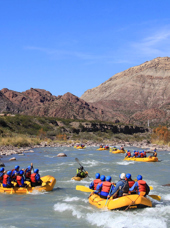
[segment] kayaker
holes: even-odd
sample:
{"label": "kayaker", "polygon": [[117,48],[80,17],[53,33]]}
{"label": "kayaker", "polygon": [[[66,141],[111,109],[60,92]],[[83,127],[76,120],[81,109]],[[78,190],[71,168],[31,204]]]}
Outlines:
{"label": "kayaker", "polygon": [[0,167],[0,183],[4,182],[3,181],[3,177],[5,173],[3,166],[1,169]]}
{"label": "kayaker", "polygon": [[77,169],[77,175],[75,176],[85,178],[86,174],[87,173],[82,170],[84,169],[83,166],[81,166],[81,167]]}
{"label": "kayaker", "polygon": [[106,179],[106,181],[104,181],[98,184],[96,190],[97,190],[97,194],[102,198],[107,199],[107,197],[109,194],[111,188],[111,192],[114,188],[114,184],[113,186],[114,183],[111,183],[111,176],[107,176]]}
{"label": "kayaker", "polygon": [[19,168],[21,167],[17,165],[16,167],[15,165],[15,169],[12,170],[12,177],[13,181],[16,181],[16,177],[19,173]]}
{"label": "kayaker", "polygon": [[127,173],[126,175],[126,179],[124,180],[127,180],[129,185],[129,189],[130,188],[135,184],[135,181],[133,179],[132,181],[131,174]]}
{"label": "kayaker", "polygon": [[11,183],[12,177],[11,179],[12,173],[12,171],[8,171],[6,172],[8,173],[4,174],[3,179],[3,187],[5,188],[9,188],[13,187],[13,184]]}
{"label": "kayaker", "polygon": [[26,168],[24,172],[25,178],[26,181],[30,181],[31,175],[31,171],[33,168],[33,163],[31,163],[31,165]]}
{"label": "kayaker", "polygon": [[42,180],[40,178],[39,169],[34,169],[34,173],[31,174],[31,185],[32,187],[39,186],[42,184]]}
{"label": "kayaker", "polygon": [[17,186],[20,187],[25,187],[28,185],[24,184],[24,178],[23,174],[24,176],[24,171],[22,170],[20,170],[18,175],[16,176]]}
{"label": "kayaker", "polygon": [[120,150],[123,150],[124,152],[124,147],[122,146],[121,145]]}
{"label": "kayaker", "polygon": [[96,190],[97,185],[100,183],[101,183],[100,174],[98,173],[95,174],[96,179],[92,181],[90,185],[89,186],[90,189]]}
{"label": "kayaker", "polygon": [[149,194],[150,190],[149,186],[147,184],[144,180],[141,179],[143,179],[141,175],[138,175],[137,178],[137,182],[135,182],[135,184],[128,190],[131,191],[137,190],[137,192],[140,196],[140,192],[145,192],[145,196]]}
{"label": "kayaker", "polygon": [[122,173],[119,175],[120,179],[117,183],[115,188],[113,190],[108,197],[109,198],[113,195],[115,196],[116,193],[118,197],[124,196],[122,195],[124,194],[128,194],[129,190],[129,186],[127,181],[125,180],[126,176],[125,173]]}

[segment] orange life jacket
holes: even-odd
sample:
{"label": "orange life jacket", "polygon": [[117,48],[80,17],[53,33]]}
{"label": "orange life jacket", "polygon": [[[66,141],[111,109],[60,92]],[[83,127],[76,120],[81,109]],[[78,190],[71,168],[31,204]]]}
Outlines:
{"label": "orange life jacket", "polygon": [[27,172],[28,168],[25,170],[25,176],[26,178],[30,178],[31,176],[31,170]]}
{"label": "orange life jacket", "polygon": [[102,182],[101,181],[100,179],[96,179],[93,181],[94,185],[94,190],[96,190],[98,184]]}
{"label": "orange life jacket", "polygon": [[112,186],[111,182],[106,181],[104,182],[103,183],[101,191],[104,192],[109,193],[110,191],[111,186]]}
{"label": "orange life jacket", "polygon": [[138,181],[139,190],[137,191],[142,192],[146,192],[146,182],[143,180],[138,180],[137,183]]}
{"label": "orange life jacket", "polygon": [[144,157],[144,155],[145,154],[141,153],[141,157]]}
{"label": "orange life jacket", "polygon": [[131,152],[127,152],[127,156],[130,157],[131,157]]}
{"label": "orange life jacket", "polygon": [[128,180],[129,188],[130,188],[134,185],[135,181],[134,180],[130,180],[129,182]]}
{"label": "orange life jacket", "polygon": [[21,179],[23,178],[21,176],[17,175],[16,180],[17,180],[17,184],[20,186],[22,186]]}
{"label": "orange life jacket", "polygon": [[4,173],[3,180],[3,184],[7,185],[8,184],[7,180],[8,180],[9,175],[5,174]]}
{"label": "orange life jacket", "polygon": [[36,173],[32,173],[34,174],[31,174],[31,182],[36,183],[36,178],[35,180]]}

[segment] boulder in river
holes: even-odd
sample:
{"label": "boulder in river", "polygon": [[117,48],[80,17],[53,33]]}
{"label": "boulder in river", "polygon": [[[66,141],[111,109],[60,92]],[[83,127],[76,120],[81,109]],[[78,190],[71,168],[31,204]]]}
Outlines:
{"label": "boulder in river", "polygon": [[66,157],[68,156],[64,153],[60,153],[56,156],[59,157]]}
{"label": "boulder in river", "polygon": [[17,159],[14,157],[13,157],[9,159],[9,161],[13,161]]}
{"label": "boulder in river", "polygon": [[5,167],[5,164],[4,163],[0,163],[0,167]]}

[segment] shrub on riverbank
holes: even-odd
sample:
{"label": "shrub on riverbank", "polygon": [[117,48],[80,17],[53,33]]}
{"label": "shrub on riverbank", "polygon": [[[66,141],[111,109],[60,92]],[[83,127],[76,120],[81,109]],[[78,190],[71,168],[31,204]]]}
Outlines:
{"label": "shrub on riverbank", "polygon": [[152,136],[151,134],[152,143],[155,144],[161,145],[168,144],[166,145],[170,146],[170,132],[166,126],[160,126],[156,128],[153,131]]}

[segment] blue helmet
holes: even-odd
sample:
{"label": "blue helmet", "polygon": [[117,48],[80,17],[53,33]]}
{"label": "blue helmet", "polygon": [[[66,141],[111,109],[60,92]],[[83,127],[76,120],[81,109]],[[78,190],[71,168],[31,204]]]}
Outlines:
{"label": "blue helmet", "polygon": [[130,150],[126,151],[129,152],[130,152]]}
{"label": "blue helmet", "polygon": [[100,177],[101,181],[105,181],[105,176],[103,175]]}
{"label": "blue helmet", "polygon": [[39,171],[39,169],[34,169],[34,173],[38,173]]}
{"label": "blue helmet", "polygon": [[111,182],[111,176],[107,176],[106,179],[106,181]]}
{"label": "blue helmet", "polygon": [[4,167],[0,168],[0,172],[4,172],[4,168],[2,168]]}
{"label": "blue helmet", "polygon": [[17,164],[17,166],[15,166],[15,170],[19,169],[20,168]]}
{"label": "blue helmet", "polygon": [[137,178],[137,180],[142,180],[142,176],[140,175],[138,175]]}
{"label": "blue helmet", "polygon": [[27,169],[29,172],[31,170],[31,166],[28,166]]}
{"label": "blue helmet", "polygon": [[96,179],[100,179],[100,174],[98,173],[95,174]]}
{"label": "blue helmet", "polygon": [[132,151],[135,153],[136,151],[137,150]]}
{"label": "blue helmet", "polygon": [[131,179],[131,174],[127,173],[126,176],[127,179]]}
{"label": "blue helmet", "polygon": [[141,151],[144,152],[144,150]]}
{"label": "blue helmet", "polygon": [[23,169],[22,171],[21,169],[19,172],[19,175],[23,175],[24,173]]}
{"label": "blue helmet", "polygon": [[8,170],[7,175],[11,176],[12,172],[13,171],[9,171]]}

